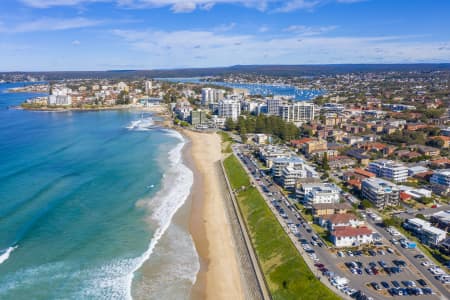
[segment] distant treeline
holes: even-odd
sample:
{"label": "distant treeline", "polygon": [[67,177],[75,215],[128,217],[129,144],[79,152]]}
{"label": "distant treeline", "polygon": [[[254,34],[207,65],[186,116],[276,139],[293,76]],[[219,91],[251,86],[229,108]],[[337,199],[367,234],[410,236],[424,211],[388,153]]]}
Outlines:
{"label": "distant treeline", "polygon": [[78,79],[136,79],[166,77],[191,77],[214,76],[223,76],[235,74],[249,74],[273,76],[314,76],[353,73],[382,72],[410,72],[414,71],[421,72],[446,71],[450,71],[450,64],[445,63],[439,64],[342,64],[320,65],[239,65],[227,67],[205,68],[169,69],[161,70],[122,70],[100,71],[36,72],[5,72],[1,74],[6,76],[20,74],[25,74],[38,77],[44,76],[45,80]]}

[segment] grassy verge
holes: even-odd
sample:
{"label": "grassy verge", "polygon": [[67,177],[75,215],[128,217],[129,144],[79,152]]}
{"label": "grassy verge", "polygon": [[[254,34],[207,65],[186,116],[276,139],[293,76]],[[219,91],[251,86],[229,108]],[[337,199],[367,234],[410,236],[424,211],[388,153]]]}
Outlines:
{"label": "grassy verge", "polygon": [[237,192],[237,200],[247,226],[254,247],[263,272],[273,299],[281,299],[285,300],[296,299],[319,299],[323,300],[328,299],[340,299],[335,294],[321,283],[313,274],[265,202],[258,190],[250,185],[249,179],[243,168],[235,156],[229,156],[224,162],[225,169],[233,189]]}
{"label": "grassy verge", "polygon": [[222,139],[222,153],[232,153],[232,149],[231,146],[233,142],[232,138],[229,135],[229,134],[223,131],[219,131],[220,134]]}

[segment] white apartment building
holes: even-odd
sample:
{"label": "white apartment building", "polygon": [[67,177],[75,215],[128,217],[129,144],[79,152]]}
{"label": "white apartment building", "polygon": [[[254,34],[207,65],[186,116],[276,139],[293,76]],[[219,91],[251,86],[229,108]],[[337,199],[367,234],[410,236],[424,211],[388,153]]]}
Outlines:
{"label": "white apartment building", "polygon": [[311,206],[317,204],[336,204],[340,202],[340,191],[336,185],[329,183],[324,183],[320,184],[305,184],[302,186],[304,195],[303,199],[303,203],[307,206]]}
{"label": "white apartment building", "polygon": [[301,178],[305,178],[305,174],[304,170],[300,168],[296,168],[288,166],[283,168],[281,178],[281,185],[282,185],[284,189],[288,190],[294,188],[295,188],[297,180]]}
{"label": "white apartment building", "polygon": [[153,89],[152,82],[153,81],[145,81],[145,92],[148,96],[152,91],[152,87]]}
{"label": "white apartment building", "polygon": [[267,99],[267,114],[272,115],[278,115],[279,113],[279,108],[283,105],[283,101],[281,98],[277,97],[273,98],[271,98]]}
{"label": "white apartment building", "polygon": [[396,182],[405,182],[408,177],[408,168],[401,164],[388,160],[380,160],[369,163],[368,167],[368,171],[373,173],[377,175],[377,177],[382,177],[390,180]]}
{"label": "white apartment building", "polygon": [[221,117],[234,119],[232,120],[236,121],[240,115],[241,109],[240,101],[239,100],[229,99],[224,99],[219,101],[218,108],[218,115]]}
{"label": "white apartment building", "polygon": [[407,219],[403,226],[404,228],[413,232],[417,236],[418,236],[422,243],[428,244],[432,244],[436,245],[442,241],[446,238],[447,233],[446,231],[433,226],[432,226],[430,222],[417,218]]}
{"label": "white apartment building", "polygon": [[314,103],[310,102],[296,102],[296,103],[285,105],[280,106],[278,114],[284,121],[288,122],[292,122],[298,125],[313,120],[315,116],[315,107]]}
{"label": "white apartment building", "polygon": [[48,96],[48,105],[54,105],[59,106],[59,105],[63,106],[67,106],[72,104],[72,95],[71,97],[72,90],[68,88],[53,88],[51,93],[52,94]]}
{"label": "white apartment building", "polygon": [[361,189],[362,197],[372,202],[377,209],[382,209],[388,206],[395,206],[399,204],[399,198],[400,192],[397,186],[391,182],[378,178],[367,178],[362,181],[362,187]]}
{"label": "white apartment building", "polygon": [[295,156],[287,157],[289,156],[281,156],[283,157],[278,157],[273,159],[271,168],[272,176],[277,177],[281,177],[283,169],[286,167],[301,168],[304,163],[303,159],[299,157]]}
{"label": "white apartment building", "polygon": [[203,106],[207,106],[210,104],[214,104],[218,102],[219,101],[224,99],[225,91],[221,89],[207,88],[202,88],[201,92],[202,94],[201,103]]}

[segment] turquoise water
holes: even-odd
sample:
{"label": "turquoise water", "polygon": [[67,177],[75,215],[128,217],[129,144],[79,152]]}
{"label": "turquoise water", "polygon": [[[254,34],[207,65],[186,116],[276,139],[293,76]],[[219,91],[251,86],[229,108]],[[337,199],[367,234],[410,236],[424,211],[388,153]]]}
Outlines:
{"label": "turquoise water", "polygon": [[210,82],[206,82],[202,81],[202,78],[159,78],[159,80],[165,80],[173,82],[198,83],[205,83],[232,88],[236,88],[247,89],[250,95],[274,96],[284,96],[291,97],[295,100],[300,101],[304,101],[311,100],[321,95],[326,94],[324,90],[299,89],[295,87],[288,85],[272,85],[268,84],[246,83],[240,83],[220,82],[216,81]]}
{"label": "turquoise water", "polygon": [[148,248],[153,235],[161,229],[161,225],[168,223],[176,208],[174,202],[163,210],[164,214],[148,218],[159,207],[152,206],[151,201],[158,203],[155,196],[162,187],[165,170],[170,167],[170,151],[180,144],[180,138],[162,129],[150,129],[132,130],[126,127],[150,116],[130,111],[76,112],[34,112],[10,109],[32,95],[6,93],[6,88],[18,85],[0,83],[0,263],[0,299],[124,299],[130,297],[131,280],[134,272],[150,254]]}

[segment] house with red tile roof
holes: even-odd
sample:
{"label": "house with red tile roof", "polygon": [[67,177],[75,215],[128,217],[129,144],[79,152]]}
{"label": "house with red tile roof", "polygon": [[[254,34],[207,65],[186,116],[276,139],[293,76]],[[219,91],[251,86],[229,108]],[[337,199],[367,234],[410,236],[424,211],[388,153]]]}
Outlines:
{"label": "house with red tile roof", "polygon": [[373,242],[373,231],[365,226],[358,227],[344,226],[334,227],[334,230],[330,232],[331,242],[337,247],[348,247],[357,246],[365,244],[369,244]]}
{"label": "house with red tile roof", "polygon": [[335,228],[341,226],[347,226],[356,227],[360,226],[364,224],[364,222],[360,221],[357,216],[352,213],[345,213],[343,214],[336,214],[321,216],[318,220],[319,225],[323,227],[325,227],[330,231],[331,231]]}

